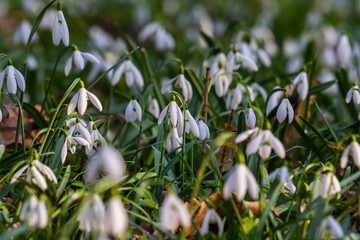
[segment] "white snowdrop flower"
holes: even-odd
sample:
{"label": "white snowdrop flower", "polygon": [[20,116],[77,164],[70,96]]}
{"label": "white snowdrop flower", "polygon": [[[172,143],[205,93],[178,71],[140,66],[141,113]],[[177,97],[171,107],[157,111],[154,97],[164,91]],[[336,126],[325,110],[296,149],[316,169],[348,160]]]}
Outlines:
{"label": "white snowdrop flower", "polygon": [[220,52],[222,53],[218,53],[213,59],[213,63],[210,69],[210,76],[213,76],[219,72],[220,70],[225,68],[227,61],[227,59],[224,53]]}
{"label": "white snowdrop flower", "polygon": [[252,58],[242,53],[238,52],[236,48],[235,47],[235,51],[231,51],[228,56],[228,71],[233,72],[231,71],[238,70],[241,66],[244,68],[250,71],[258,71],[258,68],[255,62]]}
{"label": "white snowdrop flower", "polygon": [[130,101],[127,107],[125,112],[125,116],[126,122],[134,122],[137,120],[141,122],[142,116],[142,111],[141,107],[138,102],[134,99]]}
{"label": "white snowdrop flower", "polygon": [[[77,117],[72,117],[74,118],[69,119],[66,121],[66,125],[68,129],[72,127],[77,123],[78,123],[78,119]],[[80,120],[80,124],[84,127],[86,128],[87,127],[87,123],[82,119],[79,119]]]}
{"label": "white snowdrop flower", "polygon": [[126,59],[123,63],[120,64],[120,65],[114,72],[111,79],[111,83],[113,86],[117,84],[120,80],[123,74],[125,77],[126,84],[129,88],[130,87],[136,83],[139,87],[143,87],[144,83],[144,81],[143,77],[141,73],[131,60],[130,56],[127,61]]}
{"label": "white snowdrop flower", "polygon": [[105,207],[101,198],[98,194],[95,194],[88,199],[87,200],[80,210],[77,219],[79,222],[79,229],[80,229],[86,232],[102,232],[104,229],[105,211]]}
{"label": "white snowdrop flower", "polygon": [[176,196],[176,195],[171,193],[164,200],[160,209],[160,213],[159,217],[160,221],[160,225],[170,231],[174,230],[180,226],[184,228],[186,228],[190,227],[191,223],[190,215],[187,208],[185,206],[181,199]]}
{"label": "white snowdrop flower", "polygon": [[202,120],[198,120],[197,122],[199,130],[199,138],[200,140],[209,139],[210,137],[210,132],[208,127],[207,124],[205,124]]}
{"label": "white snowdrop flower", "polygon": [[[40,29],[52,30],[54,22],[54,18],[55,19],[57,14],[57,10],[53,9],[47,9],[47,10],[44,15],[39,26],[39,30]],[[38,15],[38,10],[37,13]]]}
{"label": "white snowdrop flower", "polygon": [[82,52],[78,50],[76,46],[73,46],[74,50],[72,54],[67,60],[65,66],[65,74],[67,77],[70,72],[72,67],[72,62],[74,61],[75,66],[81,70],[83,70],[85,66],[85,60],[91,61],[91,62],[95,63],[99,63],[99,61],[93,54],[86,52]]}
{"label": "white snowdrop flower", "polygon": [[104,31],[101,27],[95,26],[91,26],[89,30],[89,34],[91,39],[91,42],[98,48],[103,50],[107,48],[112,45],[114,40],[112,36],[108,32]]}
{"label": "white snowdrop flower", "polygon": [[191,131],[195,137],[199,138],[199,128],[196,122],[189,111],[190,110],[186,110],[185,112],[186,114],[186,118],[185,131],[188,135],[190,132]]}
{"label": "white snowdrop flower", "polygon": [[298,74],[293,81],[290,88],[291,94],[293,94],[295,89],[297,90],[300,99],[303,100],[305,99],[308,93],[309,87],[307,73],[303,71]]}
{"label": "white snowdrop flower", "polygon": [[[272,111],[274,109],[279,105],[280,99],[284,96],[284,92],[282,91],[278,91],[274,93],[269,97],[269,98],[266,110],[266,115],[269,115]],[[277,86],[272,90],[279,88],[281,88]]]}
{"label": "white snowdrop flower", "polygon": [[152,115],[153,113],[154,117],[158,118],[160,114],[160,109],[159,104],[156,98],[151,98],[153,97],[149,96],[148,103],[148,110]]}
{"label": "white snowdrop flower", "polygon": [[322,52],[320,57],[321,57],[322,62],[326,65],[330,67],[336,67],[337,61],[336,54],[335,50],[331,47],[325,47]]}
{"label": "white snowdrop flower", "polygon": [[45,201],[41,200],[39,200],[36,196],[32,195],[30,199],[26,200],[22,206],[19,216],[20,220],[26,222],[28,226],[33,227],[45,228],[47,226],[48,222],[48,213]]}
{"label": "white snowdrop flower", "polygon": [[167,151],[168,152],[169,152],[174,149],[177,149],[178,153],[181,149],[179,148],[180,146],[182,141],[182,137],[179,137],[178,130],[175,128],[171,127],[169,132],[166,138],[165,147]]}
{"label": "white snowdrop flower", "polygon": [[252,108],[248,108],[246,111],[246,126],[253,129],[254,127],[255,129],[256,121],[256,116],[253,109]]}
{"label": "white snowdrop flower", "polygon": [[247,130],[239,134],[235,140],[235,143],[238,143],[244,141],[250,137],[252,137],[256,136],[259,131],[259,129],[260,128],[256,127],[255,128]]}
{"label": "white snowdrop flower", "polygon": [[[328,173],[321,174],[315,181],[317,181],[316,187],[320,193],[321,197],[325,199],[333,195],[337,194],[337,198],[341,197],[340,196],[341,188],[340,183],[334,174],[330,172],[326,172]],[[312,189],[314,185],[314,181],[309,184],[309,190],[313,190]]]}
{"label": "white snowdrop flower", "polygon": [[[193,95],[193,92],[192,87],[190,83],[185,77],[183,73],[178,75],[174,78],[164,82],[162,86],[161,93],[165,93],[171,91],[172,89],[172,85],[175,81],[175,86],[182,89],[182,93],[185,101],[191,100]],[[183,72],[183,67],[182,70]]]}
{"label": "white snowdrop flower", "polygon": [[233,191],[236,195],[236,197],[238,201],[242,201],[244,198],[247,191],[248,191],[253,199],[257,199],[259,194],[259,190],[258,185],[254,176],[250,170],[248,169],[246,165],[242,164],[236,164],[235,169],[230,175],[226,181],[223,187],[223,193],[224,199],[229,199]]}
{"label": "white snowdrop flower", "polygon": [[[32,26],[28,21],[24,20],[19,26],[16,30],[14,36],[14,44],[23,43],[25,46],[27,43],[31,32]],[[38,36],[36,32],[33,37],[31,42],[34,42],[38,40]]]}
{"label": "white snowdrop flower", "polygon": [[28,55],[27,61],[27,65],[29,70],[36,70],[38,66],[38,63],[36,59],[33,55]]}
{"label": "white snowdrop flower", "polygon": [[354,82],[354,87],[353,85],[347,93],[346,96],[346,103],[350,103],[350,102],[352,98],[355,104],[360,104],[360,90],[356,82]]}
{"label": "white snowdrop flower", "polygon": [[71,153],[74,154],[76,150],[76,146],[78,145],[87,146],[86,151],[89,151],[90,149],[90,144],[88,141],[81,137],[74,137],[67,135],[65,138],[65,139],[61,152],[61,159],[62,163],[64,163],[69,149]]}
{"label": "white snowdrop flower", "polygon": [[85,89],[82,81],[80,81],[81,87],[78,92],[74,95],[70,102],[68,106],[67,114],[69,115],[74,111],[76,107],[80,115],[82,115],[85,113],[88,104],[87,101],[90,100],[93,105],[101,112],[102,110],[102,105],[98,98],[93,94]]}
{"label": "white snowdrop flower", "polygon": [[286,189],[285,191],[290,193],[292,195],[295,193],[296,189],[296,188],[291,178],[287,167],[286,166],[282,166],[282,167],[277,169],[268,175],[268,176],[263,182],[263,184],[266,184],[270,182],[276,177],[280,178],[279,179],[280,184],[283,185],[289,189],[289,191]]}
{"label": "white snowdrop flower", "polygon": [[57,13],[54,20],[52,31],[52,37],[54,45],[58,46],[61,40],[62,40],[65,46],[68,46],[69,44],[69,32],[67,24],[64,16],[62,10],[62,3],[63,2],[59,1],[57,3]]}
{"label": "white snowdrop flower", "polygon": [[346,147],[341,156],[340,161],[340,166],[341,168],[345,168],[347,165],[348,161],[348,157],[351,151],[352,155],[352,156],[355,166],[359,167],[360,165],[360,146],[355,137],[354,137],[353,141]]}
{"label": "white snowdrop flower", "polygon": [[261,85],[257,83],[253,83],[252,85],[251,83],[251,89],[253,90],[254,98],[254,100],[257,96],[259,92],[262,97],[265,102],[267,98],[267,92]]}
{"label": "white snowdrop flower", "polygon": [[326,216],[322,221],[321,226],[321,232],[323,232],[327,230],[327,228],[330,232],[333,238],[338,239],[343,239],[344,237],[344,233],[342,228],[340,224],[336,221],[334,217],[330,216]]}
{"label": "white snowdrop flower", "polygon": [[352,50],[350,42],[348,36],[344,34],[344,35],[341,36],[339,42],[337,46],[336,51],[337,56],[338,64],[341,68],[344,68],[348,67],[351,61],[352,55]]}
{"label": "white snowdrop flower", "polygon": [[106,208],[104,222],[105,229],[106,233],[114,237],[120,237],[126,232],[128,224],[128,217],[121,200],[119,197],[111,197]]}
{"label": "white snowdrop flower", "polygon": [[271,59],[267,52],[263,49],[259,49],[257,52],[259,57],[259,59],[264,66],[269,67],[270,67],[272,63],[271,60]]}
{"label": "white snowdrop flower", "polygon": [[229,109],[237,109],[242,100],[242,88],[241,84],[238,83],[235,88],[230,91],[226,99],[226,108]]}
{"label": "white snowdrop flower", "polygon": [[285,94],[285,98],[283,98],[283,99],[277,110],[277,111],[276,115],[279,122],[280,123],[282,123],[288,116],[288,121],[289,125],[293,120],[294,116],[294,111],[290,102],[287,97],[287,94]]}
{"label": "white snowdrop flower", "polygon": [[183,122],[184,120],[182,112],[178,106],[175,101],[175,97],[173,97],[173,99],[161,112],[159,116],[158,123],[158,125],[160,125],[164,119],[168,112],[170,116],[170,120],[173,128],[178,127],[179,129],[183,129]]}
{"label": "white snowdrop flower", "polygon": [[304,60],[302,56],[297,56],[289,59],[286,65],[286,72],[289,73],[295,73],[299,71],[303,66],[304,64]]}
{"label": "white snowdrop flower", "polygon": [[[74,137],[78,137],[83,139],[87,141],[89,145],[91,142],[91,135],[88,129],[82,125],[79,119],[78,119],[76,123],[67,131],[70,136]],[[87,145],[86,143],[85,145]]]}
{"label": "white snowdrop flower", "polygon": [[4,81],[6,80],[6,82],[7,88],[10,93],[16,94],[17,89],[17,85],[20,89],[20,90],[24,92],[25,90],[25,80],[23,76],[20,71],[18,71],[12,64],[12,62],[9,58],[7,67],[0,73],[0,89],[2,86]]}
{"label": "white snowdrop flower", "polygon": [[230,74],[227,74],[224,69],[220,69],[220,71],[216,73],[216,74],[214,77],[214,84],[216,95],[219,97],[224,97],[227,92],[231,83],[232,79],[230,78]]}
{"label": "white snowdrop flower", "polygon": [[91,157],[88,164],[86,168],[85,176],[88,181],[92,182],[96,180],[99,173],[101,172],[112,179],[117,180],[124,176],[126,173],[126,166],[123,158],[121,154],[115,149],[110,146],[104,146],[98,150],[95,155]]}
{"label": "white snowdrop flower", "polygon": [[148,39],[153,39],[155,43],[155,48],[160,51],[165,50],[171,50],[175,49],[175,41],[173,37],[166,31],[162,25],[157,22],[151,22],[147,24],[146,24],[139,34],[139,38],[140,42],[144,42]]}
{"label": "white snowdrop flower", "polygon": [[214,209],[209,209],[206,213],[204,218],[200,229],[200,233],[202,236],[208,233],[210,224],[212,224],[216,223],[218,228],[219,234],[223,234],[224,227],[223,226],[222,220],[221,218]]}

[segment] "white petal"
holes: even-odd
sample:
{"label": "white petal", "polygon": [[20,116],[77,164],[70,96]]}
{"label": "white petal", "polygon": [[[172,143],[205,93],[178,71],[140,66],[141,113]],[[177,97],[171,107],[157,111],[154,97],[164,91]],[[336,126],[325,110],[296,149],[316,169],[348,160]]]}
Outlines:
{"label": "white petal", "polygon": [[16,74],[15,79],[16,77],[17,85],[19,86],[20,90],[24,92],[25,90],[25,81],[23,76],[20,71],[18,71],[15,67],[14,69]]}
{"label": "white petal", "polygon": [[351,145],[347,146],[345,150],[343,152],[341,156],[340,163],[340,167],[344,169],[347,165],[348,160],[348,156],[350,152],[350,146]]}
{"label": "white petal", "polygon": [[60,42],[61,38],[60,34],[59,15],[60,15],[59,11],[58,11],[55,17],[53,26],[52,31],[52,37],[54,45],[58,46]]}
{"label": "white petal", "polygon": [[279,122],[280,123],[282,123],[285,119],[287,115],[287,105],[285,101],[285,99],[283,99],[279,107],[278,107],[276,115]]}
{"label": "white petal", "polygon": [[346,97],[346,102],[347,104],[350,103],[352,97],[353,89],[355,87],[351,87],[349,91],[347,92]]}
{"label": "white petal", "polygon": [[259,129],[256,127],[257,128],[247,130],[239,134],[235,140],[235,143],[238,143],[243,141],[250,137],[252,134],[256,134],[257,133]]}
{"label": "white petal", "polygon": [[69,72],[70,73],[72,66],[72,62],[73,56],[70,56],[67,60],[65,66],[65,76],[68,76]]}
{"label": "white petal", "polygon": [[75,65],[80,69],[83,70],[85,65],[84,59],[83,58],[79,50],[75,50],[73,53],[74,61]]}
{"label": "white petal", "polygon": [[288,101],[287,100],[287,105],[288,117],[288,121],[289,125],[293,120],[294,116],[294,111],[290,102]]}
{"label": "white petal", "polygon": [[353,92],[353,99],[355,104],[359,104],[360,102],[360,96],[359,89],[357,88],[355,88]]}
{"label": "white petal", "polygon": [[352,151],[354,164],[358,167],[360,166],[360,146],[358,142],[353,142],[351,143],[352,147]]}
{"label": "white petal", "polygon": [[175,101],[171,101],[169,105],[170,119],[173,127],[176,127],[178,122],[178,116],[177,105]]}
{"label": "white petal", "polygon": [[168,105],[161,111],[158,121],[158,124],[159,126],[162,122],[166,115],[170,104]]}
{"label": "white petal", "polygon": [[79,95],[79,93],[76,93],[71,100],[68,106],[67,114],[69,115],[74,111],[78,101]]}
{"label": "white petal", "polygon": [[285,150],[283,145],[271,132],[271,136],[270,141],[269,140],[271,146],[277,155],[281,158],[285,158]]}
{"label": "white petal", "polygon": [[59,17],[60,21],[61,19],[61,24],[59,26],[60,36],[65,46],[68,46],[69,44],[69,32],[67,24],[64,16],[62,11],[58,11]]}
{"label": "white petal", "polygon": [[15,182],[16,182],[16,181],[23,173],[29,166],[28,164],[18,170],[14,175],[11,180],[10,182],[11,184]]}
{"label": "white petal", "polygon": [[44,191],[46,190],[47,186],[46,180],[45,179],[36,168],[37,167],[34,166],[30,167],[30,169],[31,173],[34,178],[33,180],[36,185],[38,185],[38,187]]}
{"label": "white petal", "polygon": [[85,112],[87,108],[87,93],[85,89],[86,88],[81,88],[78,93],[79,94],[78,99],[77,109],[78,109],[80,115],[83,115]]}
{"label": "white petal", "polygon": [[247,110],[246,119],[246,125],[251,128],[255,128],[256,122],[256,116],[252,108],[250,108]]}
{"label": "white petal", "polygon": [[5,75],[5,71],[4,69],[1,73],[0,71],[0,90],[2,87]]}
{"label": "white petal", "polygon": [[103,108],[101,103],[97,97],[95,95],[88,91],[86,91],[88,97],[92,104],[101,112]]}
{"label": "white petal", "polygon": [[94,63],[99,63],[99,61],[93,54],[85,52],[80,52],[83,57],[84,58],[89,61],[93,62]]}
{"label": "white petal", "polygon": [[17,88],[17,86],[15,78],[15,74],[14,67],[12,66],[8,66],[7,69],[8,69],[7,74],[7,85],[8,91],[14,94],[16,94]]}
{"label": "white petal", "polygon": [[254,176],[250,170],[249,169],[245,169],[247,170],[247,174],[246,172],[248,186],[247,187],[250,194],[253,199],[257,199],[259,194],[259,192],[258,185]]}
{"label": "white petal", "polygon": [[61,151],[61,162],[64,163],[67,155],[67,141],[65,138],[65,141]]}
{"label": "white petal", "polygon": [[261,132],[260,134],[251,140],[247,145],[246,149],[246,153],[247,155],[251,155],[257,152],[260,146],[260,144],[262,140],[263,137]]}

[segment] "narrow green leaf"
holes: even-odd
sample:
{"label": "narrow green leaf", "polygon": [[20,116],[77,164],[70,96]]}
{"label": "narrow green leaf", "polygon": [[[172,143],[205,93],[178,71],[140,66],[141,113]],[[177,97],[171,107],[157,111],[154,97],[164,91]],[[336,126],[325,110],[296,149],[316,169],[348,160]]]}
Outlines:
{"label": "narrow green leaf", "polygon": [[56,195],[56,200],[60,200],[59,199],[61,196],[68,182],[71,172],[71,165],[68,165],[66,169],[65,173],[61,182],[57,190]]}

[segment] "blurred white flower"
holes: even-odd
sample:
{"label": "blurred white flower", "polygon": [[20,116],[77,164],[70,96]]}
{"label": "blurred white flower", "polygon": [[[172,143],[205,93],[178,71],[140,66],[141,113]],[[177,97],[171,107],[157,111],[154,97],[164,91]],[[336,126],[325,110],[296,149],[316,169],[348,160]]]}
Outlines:
{"label": "blurred white flower", "polygon": [[[341,188],[340,183],[334,174],[330,172],[326,172],[328,173],[321,174],[315,181],[317,181],[316,187],[320,193],[321,197],[325,199],[333,195],[337,194],[337,198],[341,197],[340,196]],[[312,190],[314,185],[314,181],[309,184],[309,190]]]}
{"label": "blurred white flower", "polygon": [[[54,23],[54,19],[55,19],[57,14],[57,10],[53,9],[47,9],[47,10],[44,15],[39,26],[39,29],[43,29],[52,30]],[[38,11],[35,13],[38,14]]]}
{"label": "blurred white flower", "polygon": [[224,97],[227,92],[231,83],[231,79],[232,80],[229,76],[231,75],[229,74],[227,74],[224,69],[220,69],[220,71],[216,73],[216,74],[214,77],[214,84],[216,95],[219,97]]}
{"label": "blurred white flower", "polygon": [[148,39],[153,39],[155,43],[155,48],[160,51],[165,50],[171,50],[175,49],[175,41],[171,34],[168,33],[164,28],[164,27],[157,22],[151,22],[147,24],[146,24],[140,32],[139,34],[139,38],[140,42],[144,42]]}
{"label": "blurred white flower", "polygon": [[19,219],[22,221],[26,222],[28,226],[33,227],[45,228],[47,226],[48,222],[48,213],[45,201],[41,200],[39,200],[36,196],[32,195],[30,199],[26,200],[22,206],[21,210],[19,214]]}
{"label": "blurred white flower", "polygon": [[246,126],[250,128],[255,128],[256,122],[256,116],[253,109],[252,108],[248,108],[246,111]]}
{"label": "blurred white flower", "polygon": [[342,228],[340,224],[331,216],[327,216],[322,220],[321,227],[321,232],[322,232],[328,229],[330,232],[333,238],[337,239],[341,239],[344,238],[344,233]]}
{"label": "blurred white flower", "polygon": [[[21,22],[21,23],[16,30],[14,36],[14,44],[23,43],[25,46],[27,43],[31,32],[32,26],[28,21],[25,20]],[[38,36],[36,32],[33,37],[31,42],[35,42],[38,40]]]}
{"label": "blurred white flower", "polygon": [[106,233],[114,237],[120,237],[126,232],[128,224],[128,217],[121,200],[119,197],[111,197],[106,208],[104,220],[104,224]]}
{"label": "blurred white flower", "polygon": [[228,95],[226,99],[226,108],[229,109],[237,109],[238,105],[241,103],[242,99],[242,91],[243,87],[242,85],[238,83],[234,89],[230,90]]}
{"label": "blurred white flower", "polygon": [[250,194],[253,199],[257,199],[259,194],[259,190],[258,185],[254,176],[250,170],[248,169],[246,165],[242,164],[236,164],[235,169],[230,175],[226,181],[223,187],[223,193],[224,199],[229,199],[233,191],[236,195],[236,197],[238,201],[242,201],[244,198],[247,191],[249,191]]}
{"label": "blurred white flower", "polygon": [[101,198],[98,194],[94,194],[92,197],[87,199],[87,200],[80,210],[77,219],[79,222],[79,229],[80,229],[86,232],[102,232],[104,229],[105,212],[105,208],[103,202]]}
{"label": "blurred white flower", "polygon": [[219,234],[222,234],[224,229],[223,225],[222,220],[215,210],[213,209],[209,209],[206,213],[204,218],[200,229],[200,233],[202,236],[208,233],[210,225],[216,223],[218,228]]}
{"label": "blurred white flower", "polygon": [[52,37],[54,45],[58,46],[61,40],[62,40],[65,46],[68,46],[69,44],[69,32],[67,24],[64,16],[62,10],[62,3],[63,2],[59,1],[57,3],[57,13],[54,20],[52,31]]}
{"label": "blurred white flower", "polygon": [[290,87],[291,94],[294,94],[295,89],[297,90],[300,99],[303,100],[305,99],[308,93],[309,87],[308,79],[307,74],[306,72],[300,72],[295,78],[292,83]]}
{"label": "blurred white flower", "polygon": [[284,97],[282,101],[277,110],[277,111],[276,115],[279,122],[280,123],[282,123],[288,116],[288,121],[289,125],[293,120],[294,116],[294,111],[291,104],[288,99],[288,98]]}
{"label": "blurred white flower", "polygon": [[360,146],[356,139],[352,139],[354,140],[346,147],[341,156],[340,162],[340,166],[341,168],[345,168],[347,165],[348,161],[348,157],[351,151],[352,155],[352,158],[354,162],[355,166],[359,167],[360,165]]}
{"label": "blurred white flower", "polygon": [[174,230],[180,226],[181,226],[186,229],[186,228],[190,227],[191,223],[190,215],[187,208],[185,206],[181,199],[179,198],[174,194],[169,194],[164,200],[160,209],[160,213],[159,217],[160,221],[160,225],[167,229],[171,231]]}
{"label": "blurred white flower", "polygon": [[344,35],[341,36],[338,44],[336,50],[337,57],[338,61],[338,65],[342,68],[347,68],[349,65],[351,61],[352,55],[352,50],[350,42],[348,36],[344,34]]}
{"label": "blurred white flower", "polygon": [[197,122],[199,130],[199,138],[200,140],[209,139],[210,137],[210,132],[208,127],[202,120],[198,120]]}
{"label": "blurred white flower", "polygon": [[241,66],[246,69],[254,72],[258,71],[258,68],[255,61],[250,57],[245,55],[246,54],[241,53],[236,50],[234,51],[230,51],[229,55],[228,56],[228,61],[227,70],[230,72],[232,72],[239,69]]}
{"label": "blurred white flower", "polygon": [[23,76],[20,71],[18,71],[12,64],[12,62],[9,58],[7,67],[0,73],[0,89],[2,86],[5,79],[6,81],[7,88],[10,93],[16,94],[17,89],[17,85],[20,89],[20,90],[24,92],[25,90],[25,81]]}
{"label": "blurred white flower", "polygon": [[254,99],[256,98],[259,92],[262,97],[265,102],[267,98],[267,92],[260,84],[256,83],[252,83],[251,86],[250,86],[253,91]]}
{"label": "blurred white flower", "polygon": [[[281,98],[283,97],[284,93],[283,91],[278,91],[274,93],[269,97],[269,99],[267,105],[266,111],[266,115],[269,115],[272,111],[274,109],[278,106]],[[273,90],[279,88],[281,88],[277,86],[273,88]]]}
{"label": "blurred white flower", "polygon": [[160,114],[160,109],[159,104],[156,98],[151,98],[153,97],[149,96],[148,103],[148,110],[152,115],[153,113],[154,117],[158,118]]}
{"label": "blurred white flower", "polygon": [[271,59],[268,53],[263,49],[258,49],[257,54],[258,52],[259,59],[264,66],[266,67],[270,67],[272,63]]}
{"label": "blurred white flower", "polygon": [[[78,123],[79,120],[80,122],[80,124],[84,127],[86,128],[87,127],[87,123],[82,119],[76,118],[78,117],[74,117],[70,119],[69,118],[66,122],[66,125],[68,129],[72,127],[77,123]],[[91,130],[89,129],[88,129],[89,131]]]}
{"label": "blurred white flower", "polygon": [[354,83],[354,87],[353,85],[347,93],[346,96],[346,103],[350,103],[350,102],[352,98],[355,104],[360,104],[360,90],[357,84],[356,83],[355,81]]}
{"label": "blurred white flower", "polygon": [[287,167],[286,166],[282,166],[282,167],[277,169],[268,175],[268,176],[263,182],[263,184],[266,184],[270,182],[276,177],[280,178],[279,179],[280,184],[283,185],[289,189],[289,191],[286,189],[285,191],[290,193],[292,195],[295,193],[296,189],[296,188],[291,178]]}
{"label": "blurred white flower", "polygon": [[117,84],[120,80],[123,74],[124,76],[125,74],[125,79],[127,87],[131,87],[134,83],[135,82],[139,87],[143,87],[144,83],[143,77],[141,73],[131,60],[127,59],[129,60],[126,60],[122,63],[120,65],[114,72],[111,78],[111,83],[113,86]]}
{"label": "blurred white flower", "polygon": [[235,142],[236,143],[242,142],[243,141],[250,137],[251,136],[255,136],[259,131],[259,129],[260,128],[256,127],[255,128],[247,130],[241,133],[236,137]]}
{"label": "blurred white flower", "polygon": [[138,102],[134,99],[130,101],[127,107],[125,112],[125,116],[126,122],[133,122],[137,120],[141,122],[142,116],[142,111],[141,107]]}
{"label": "blurred white flower", "polygon": [[75,66],[81,70],[83,70],[85,66],[85,60],[91,61],[91,62],[95,63],[99,63],[98,59],[92,54],[87,52],[82,52],[78,50],[77,51],[77,47],[74,47],[74,50],[72,54],[68,59],[66,62],[65,67],[65,74],[67,77],[70,72],[72,67],[72,62],[74,59]]}
{"label": "blurred white flower", "polygon": [[199,138],[199,128],[196,122],[189,111],[190,110],[187,110],[185,111],[186,115],[185,132],[189,134],[190,132],[191,131],[195,137]]}
{"label": "blurred white flower", "polygon": [[101,103],[97,97],[95,95],[88,91],[82,86],[79,90],[73,97],[70,102],[68,106],[67,114],[70,115],[75,109],[77,107],[79,114],[82,115],[85,113],[88,104],[87,101],[90,100],[93,105],[101,112],[102,111],[102,107]]}
{"label": "blurred white flower", "polygon": [[184,120],[182,112],[176,103],[175,100],[172,100],[161,112],[158,121],[158,125],[160,125],[164,119],[167,114],[168,113],[169,113],[172,126],[174,128],[178,127],[179,130],[180,128],[180,133],[183,128],[183,122]]}
{"label": "blurred white flower", "polygon": [[175,128],[171,127],[169,132],[166,138],[165,147],[167,151],[168,152],[169,152],[174,149],[178,148],[177,150],[178,152],[182,149],[179,148],[183,138],[179,137],[178,130]]}
{"label": "blurred white flower", "polygon": [[210,70],[210,76],[212,76],[212,77],[216,74],[222,69],[225,70],[226,65],[227,61],[225,54],[221,52],[222,53],[218,53],[213,59],[213,62],[211,67]]}
{"label": "blurred white flower", "polygon": [[88,141],[81,137],[73,137],[69,135],[67,135],[64,142],[61,152],[61,159],[62,163],[64,163],[67,155],[68,150],[70,150],[71,153],[74,154],[76,150],[76,146],[78,145],[87,146],[86,151],[89,151],[90,149],[90,144]]}
{"label": "blurred white flower", "polygon": [[126,166],[123,158],[121,154],[115,149],[109,146],[104,146],[98,150],[95,155],[91,157],[86,168],[85,175],[87,180],[91,182],[95,181],[97,177],[100,172],[104,173],[104,175],[109,177],[114,180],[118,180],[126,174]]}
{"label": "blurred white flower", "polygon": [[175,86],[182,89],[182,93],[185,101],[191,100],[193,95],[193,92],[192,87],[189,81],[185,78],[184,74],[180,74],[175,77],[175,78],[168,80],[164,82],[161,89],[161,93],[165,93],[171,91],[173,82],[175,82]]}
{"label": "blurred white flower", "polygon": [[2,111],[0,107],[0,123],[2,120]]}

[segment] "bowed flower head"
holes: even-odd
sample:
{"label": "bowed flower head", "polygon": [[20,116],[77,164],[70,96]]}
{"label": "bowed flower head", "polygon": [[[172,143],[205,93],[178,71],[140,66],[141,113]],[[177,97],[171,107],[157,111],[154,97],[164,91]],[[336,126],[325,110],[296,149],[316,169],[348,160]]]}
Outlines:
{"label": "bowed flower head", "polygon": [[47,226],[48,222],[48,214],[45,201],[41,200],[39,200],[36,196],[32,195],[29,200],[25,201],[21,209],[19,216],[20,220],[26,222],[28,226],[32,227],[36,226],[40,228],[44,228]]}
{"label": "bowed flower head", "polygon": [[340,166],[341,168],[345,168],[347,165],[348,161],[348,157],[351,151],[352,154],[352,157],[355,165],[358,167],[360,166],[360,146],[358,142],[357,143],[356,138],[354,135],[351,143],[346,147],[341,156],[340,162]]}
{"label": "bowed flower head", "polygon": [[158,118],[160,114],[160,109],[159,104],[156,98],[151,98],[153,97],[149,96],[148,103],[148,110],[152,115],[153,113],[154,117]]}
{"label": "bowed flower head", "polygon": [[67,113],[69,115],[75,110],[76,106],[80,114],[83,115],[85,112],[87,108],[87,101],[90,100],[93,104],[100,112],[102,111],[102,107],[101,103],[97,97],[93,94],[85,89],[84,87],[84,83],[80,80],[81,89],[74,95],[69,104]]}
{"label": "bowed flower head", "polygon": [[321,224],[321,230],[322,232],[328,229],[330,232],[333,238],[338,239],[343,239],[344,237],[344,233],[342,228],[340,224],[331,216],[328,216],[324,218]]}
{"label": "bowed flower head", "polygon": [[173,98],[171,102],[161,111],[158,121],[158,125],[160,125],[164,119],[168,112],[170,116],[170,120],[173,128],[176,128],[178,125],[178,127],[181,131],[183,128],[183,119],[184,121],[183,115],[180,109],[176,103],[175,100],[175,96],[173,96]]}
{"label": "bowed flower head", "polygon": [[90,53],[84,52],[80,52],[75,45],[74,47],[73,45],[74,50],[71,56],[70,56],[66,62],[65,67],[65,74],[67,77],[71,70],[73,61],[74,59],[75,66],[80,69],[83,70],[85,66],[85,59],[94,63],[99,63],[98,59],[92,54]]}
{"label": "bowed flower head", "polygon": [[69,44],[69,32],[67,24],[64,16],[62,10],[62,3],[63,2],[59,1],[57,3],[57,10],[58,10],[54,20],[54,22],[52,30],[52,37],[54,45],[58,46],[61,40],[62,40],[65,46],[68,46]]}
{"label": "bowed flower head", "polygon": [[191,224],[190,215],[187,209],[182,201],[174,194],[169,194],[165,199],[161,207],[160,212],[160,217],[159,215],[161,225],[168,230],[172,231],[179,227],[180,225],[185,228],[188,228]]}
{"label": "bowed flower head", "polygon": [[109,201],[105,213],[105,223],[104,221],[105,230],[108,234],[115,237],[119,237],[121,236],[126,232],[128,224],[128,217],[121,200],[119,197],[112,197]]}
{"label": "bowed flower head", "polygon": [[134,99],[130,101],[127,107],[125,112],[125,116],[126,122],[133,122],[137,120],[139,120],[141,123],[142,115],[142,111],[141,107],[138,102]]}
{"label": "bowed flower head", "polygon": [[181,64],[179,74],[174,78],[170,80],[164,82],[162,86],[161,92],[164,93],[168,92],[172,90],[172,85],[175,81],[175,86],[182,89],[182,93],[185,101],[191,100],[191,99],[193,95],[193,91],[190,82],[185,78],[184,73],[184,69],[182,65]]}
{"label": "bowed flower head", "polygon": [[333,195],[337,195],[338,199],[340,197],[341,187],[340,183],[334,174],[330,172],[329,172],[322,174],[314,181],[309,184],[309,191],[310,189],[311,191],[314,186],[314,182],[317,181],[317,184],[315,185],[320,193],[321,197],[325,199]]}
{"label": "bowed flower head", "polygon": [[113,74],[111,79],[111,83],[113,86],[117,84],[120,80],[123,74],[124,75],[125,75],[126,86],[130,87],[136,83],[139,87],[143,87],[144,83],[143,77],[141,73],[131,60],[130,56],[129,59],[124,61],[119,67]]}
{"label": "bowed flower head", "polygon": [[66,132],[65,136],[66,135],[65,141],[61,151],[61,159],[62,163],[64,163],[67,155],[68,149],[73,155],[75,152],[77,144],[78,145],[86,146],[87,148],[87,152],[90,148],[90,144],[88,141],[81,137],[77,137],[69,136]]}
{"label": "bowed flower head", "polygon": [[7,83],[7,88],[10,93],[16,94],[17,89],[17,85],[20,89],[20,90],[24,92],[25,90],[25,81],[23,75],[17,69],[13,67],[12,62],[9,58],[7,67],[0,73],[0,90],[2,86],[5,79],[6,81],[7,79],[6,85]]}
{"label": "bowed flower head", "polygon": [[291,86],[290,88],[291,94],[293,94],[295,90],[298,92],[300,100],[304,100],[306,97],[308,93],[308,89],[309,89],[307,73],[303,71],[304,72],[300,72],[293,81]]}
{"label": "bowed flower head", "polygon": [[347,93],[346,96],[346,102],[347,104],[350,103],[350,102],[352,98],[355,104],[360,104],[360,90],[356,82],[354,80],[353,85]]}
{"label": "bowed flower head", "polygon": [[189,111],[190,110],[186,110],[185,112],[186,116],[186,119],[185,132],[188,133],[191,131],[193,133],[195,137],[199,138],[199,130],[198,126],[196,122]]}
{"label": "bowed flower head", "polygon": [[202,120],[198,120],[197,122],[199,130],[199,138],[200,140],[209,139],[210,137],[210,132],[208,127]]}
{"label": "bowed flower head", "polygon": [[200,233],[202,236],[206,234],[209,230],[210,224],[217,224],[217,226],[219,230],[219,234],[222,234],[223,232],[223,226],[221,217],[218,214],[214,209],[209,209],[205,215],[204,219],[201,226]]}
{"label": "bowed flower head", "polygon": [[285,92],[285,97],[282,101],[279,107],[278,107],[276,115],[279,122],[280,123],[282,123],[288,116],[288,121],[289,125],[293,120],[294,116],[294,111],[291,104],[288,99],[287,96],[287,95]]}

